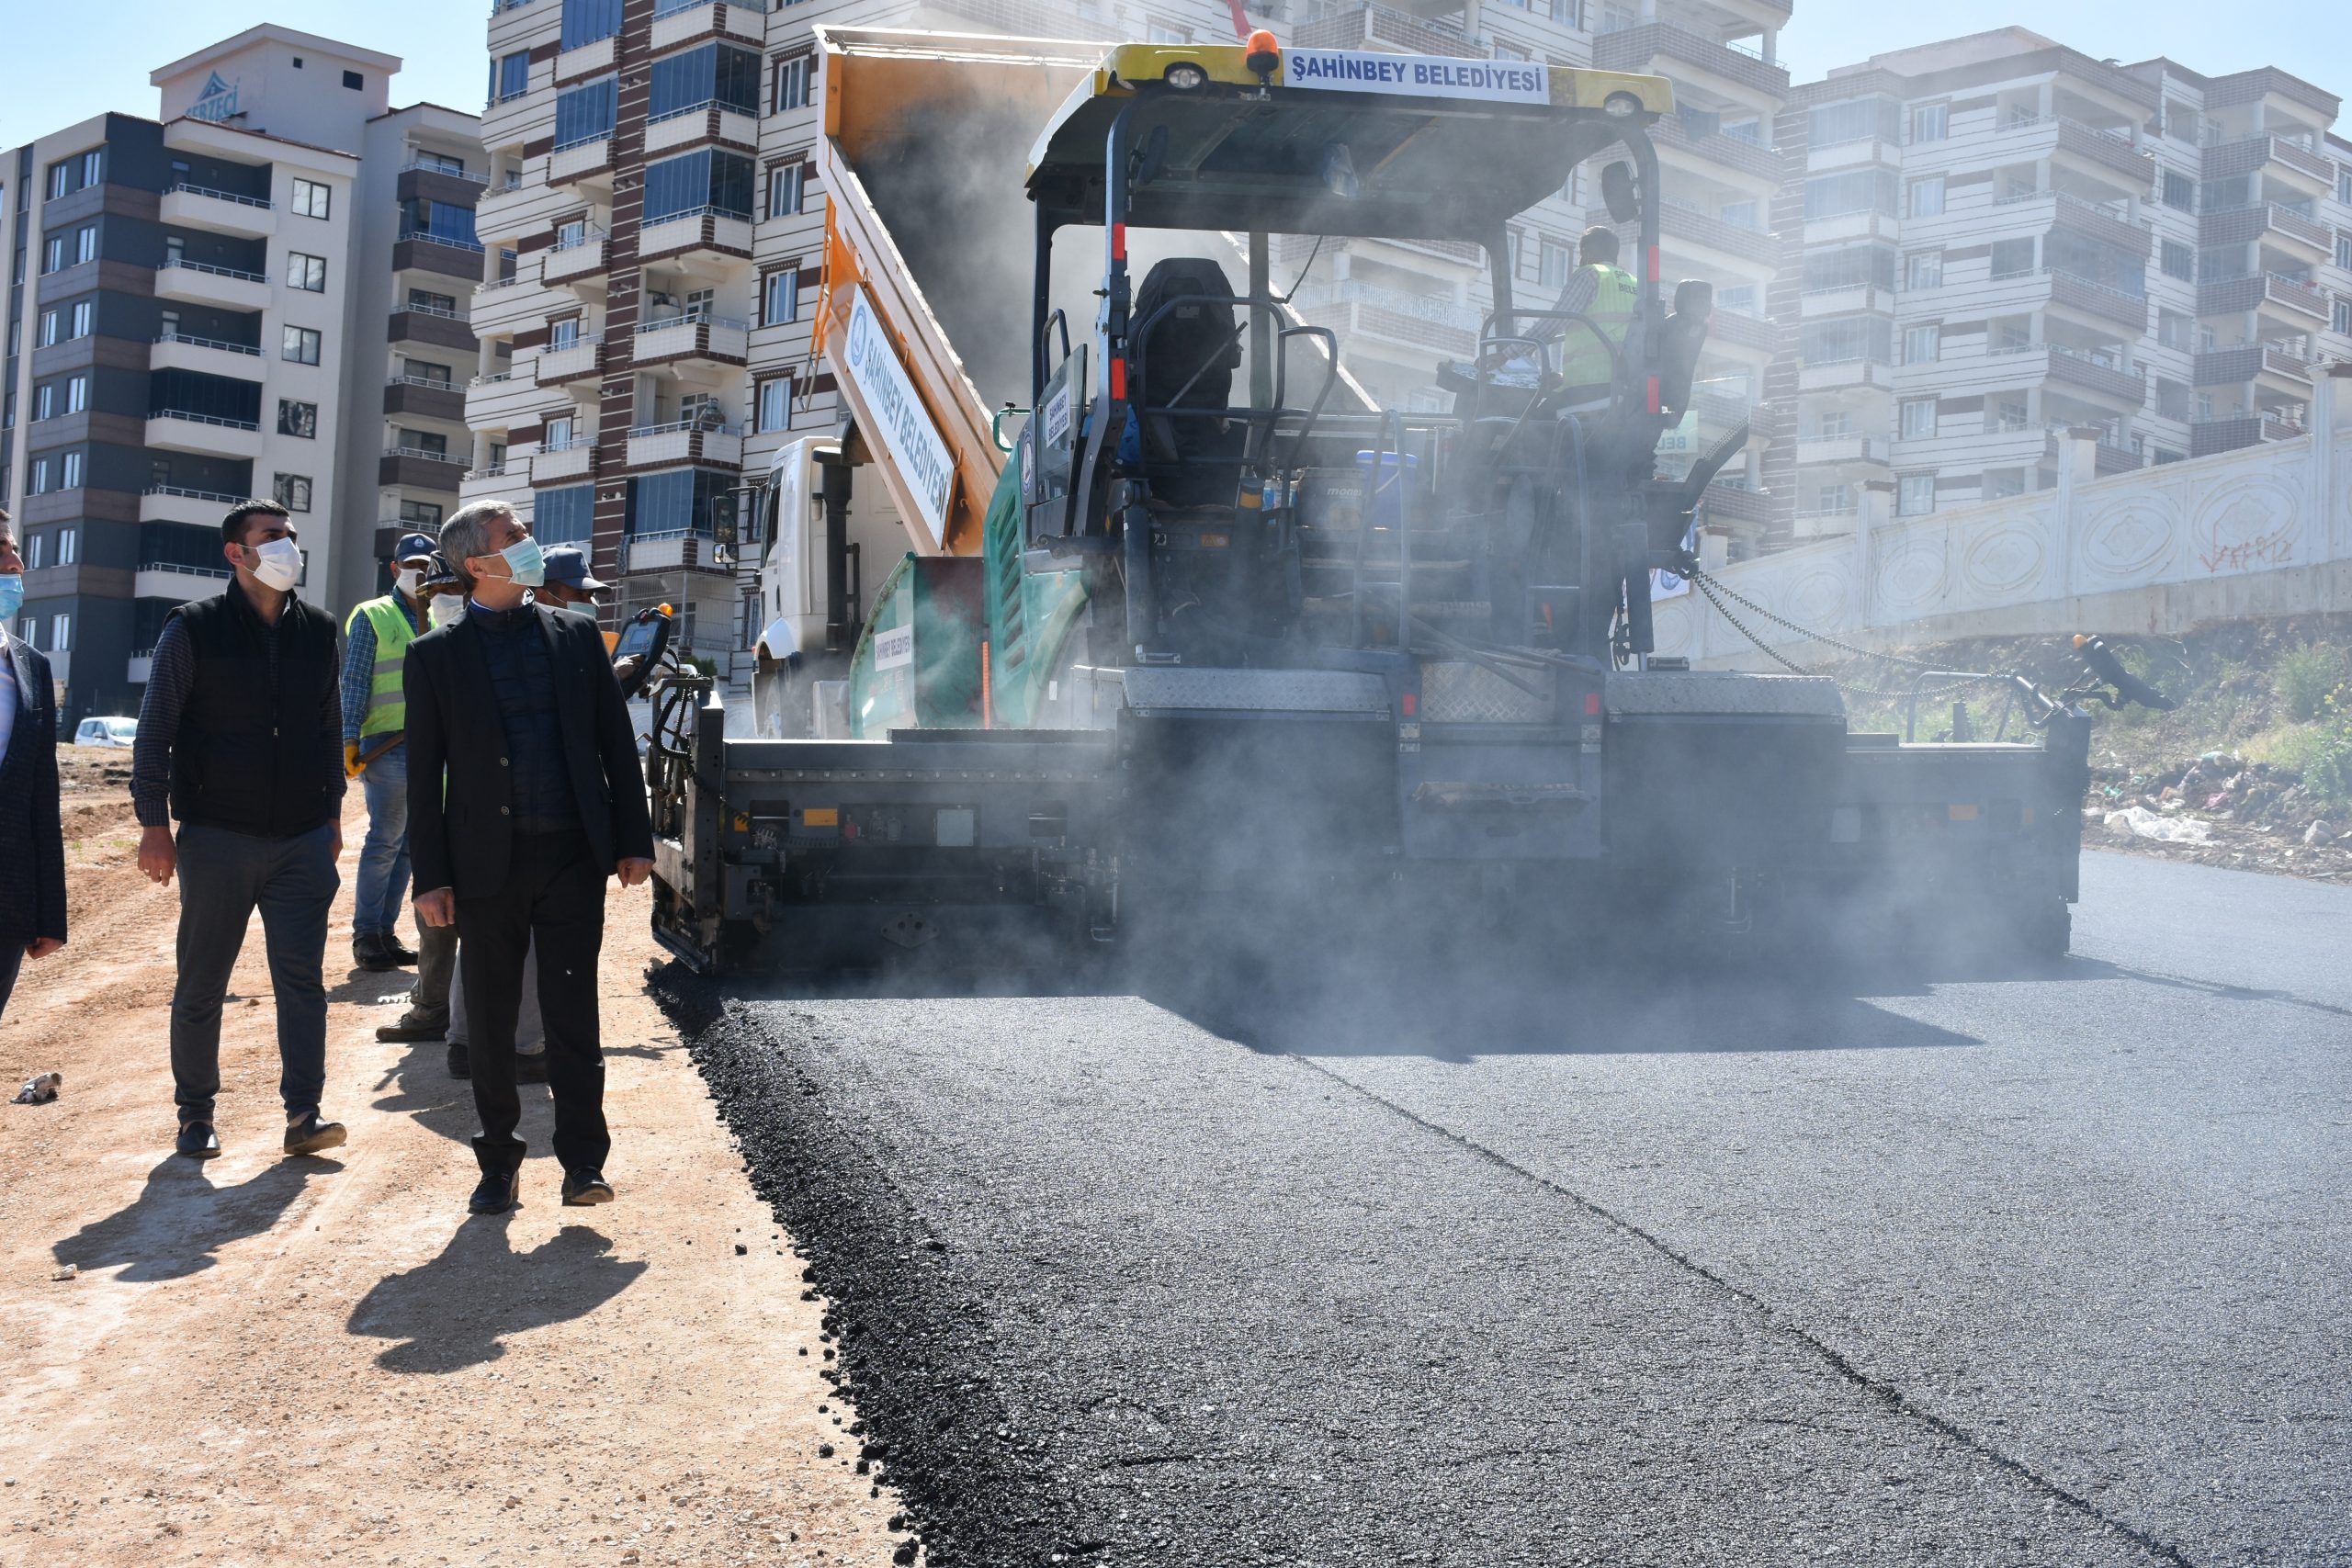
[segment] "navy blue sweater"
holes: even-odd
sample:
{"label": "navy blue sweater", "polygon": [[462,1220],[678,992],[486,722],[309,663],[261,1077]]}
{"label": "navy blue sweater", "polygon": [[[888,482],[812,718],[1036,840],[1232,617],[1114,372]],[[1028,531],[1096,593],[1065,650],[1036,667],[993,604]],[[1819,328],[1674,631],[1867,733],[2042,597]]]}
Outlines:
{"label": "navy blue sweater", "polygon": [[553,684],[552,663],[547,642],[528,607],[510,612],[494,612],[471,604],[467,614],[481,631],[493,689],[512,758],[514,829],[523,834],[548,834],[579,829],[582,826],[566,763]]}

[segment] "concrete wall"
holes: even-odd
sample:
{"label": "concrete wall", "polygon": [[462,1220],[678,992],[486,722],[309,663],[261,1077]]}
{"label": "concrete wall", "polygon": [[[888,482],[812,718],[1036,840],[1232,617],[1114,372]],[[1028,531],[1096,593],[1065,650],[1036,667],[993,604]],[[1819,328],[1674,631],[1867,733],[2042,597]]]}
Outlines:
{"label": "concrete wall", "polygon": [[[1860,533],[1727,567],[1715,574],[1724,584],[1797,625],[1875,649],[1970,637],[2099,631],[2174,635],[2202,622],[2352,608],[2352,367],[2340,367],[2316,379],[2312,435],[2095,480],[2096,446],[2087,434],[2064,440],[2059,487],[2052,491],[1905,518],[1888,518],[1891,493],[1874,490]],[[1770,660],[1695,592],[1657,605],[1657,651],[1715,666],[1770,667]],[[1815,644],[1733,604],[1759,637],[1801,659]]]}

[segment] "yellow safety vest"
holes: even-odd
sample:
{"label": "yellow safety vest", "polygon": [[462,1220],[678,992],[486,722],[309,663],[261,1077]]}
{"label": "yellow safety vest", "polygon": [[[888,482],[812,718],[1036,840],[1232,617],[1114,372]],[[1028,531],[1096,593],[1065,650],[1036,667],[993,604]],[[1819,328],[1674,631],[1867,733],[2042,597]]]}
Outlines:
{"label": "yellow safety vest", "polygon": [[395,593],[365,602],[355,608],[345,628],[346,637],[361,617],[365,615],[375,634],[376,650],[368,704],[360,731],[362,737],[405,730],[403,671],[406,649],[418,634],[412,614]]}
{"label": "yellow safety vest", "polygon": [[1584,314],[1610,341],[1606,350],[1581,321],[1561,322],[1564,333],[1563,384],[1571,388],[1611,384],[1613,380],[1614,351],[1623,344],[1635,312],[1639,291],[1631,275],[1614,265],[1589,264],[1582,269],[1597,275],[1598,288]]}

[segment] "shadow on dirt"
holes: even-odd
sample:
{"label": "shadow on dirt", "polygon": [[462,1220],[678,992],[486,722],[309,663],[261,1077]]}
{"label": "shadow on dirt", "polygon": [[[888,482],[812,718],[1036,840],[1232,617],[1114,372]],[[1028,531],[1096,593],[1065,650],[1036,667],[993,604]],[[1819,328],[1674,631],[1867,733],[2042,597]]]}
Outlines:
{"label": "shadow on dirt", "polygon": [[[591,1314],[633,1284],[649,1264],[613,1258],[611,1239],[586,1225],[567,1225],[549,1240],[524,1253],[512,1249],[507,1216],[470,1218],[460,1224],[441,1254],[418,1268],[385,1277],[356,1304],[346,1325],[349,1333],[397,1341],[377,1356],[378,1365],[395,1372],[445,1373],[498,1359],[505,1354],[509,1337]],[[539,1201],[556,1201],[550,1181]],[[526,1165],[526,1182],[540,1172]]]}

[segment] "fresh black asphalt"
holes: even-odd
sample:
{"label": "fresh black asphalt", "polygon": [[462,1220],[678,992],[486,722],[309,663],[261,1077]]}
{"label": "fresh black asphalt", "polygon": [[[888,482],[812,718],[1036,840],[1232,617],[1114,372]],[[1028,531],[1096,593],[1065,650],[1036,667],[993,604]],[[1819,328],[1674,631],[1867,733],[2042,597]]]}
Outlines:
{"label": "fresh black asphalt", "polygon": [[1462,987],[1400,964],[1378,984],[1237,998],[1182,981],[1144,996],[728,1000],[680,985],[698,1055],[759,1187],[804,1247],[862,1422],[831,1460],[873,1462],[906,1495],[930,1561],[945,1564],[2343,1564],[2352,1555],[2352,890],[2101,854],[2088,857],[2073,958],[2006,977],[1874,985],[1521,975]]}

